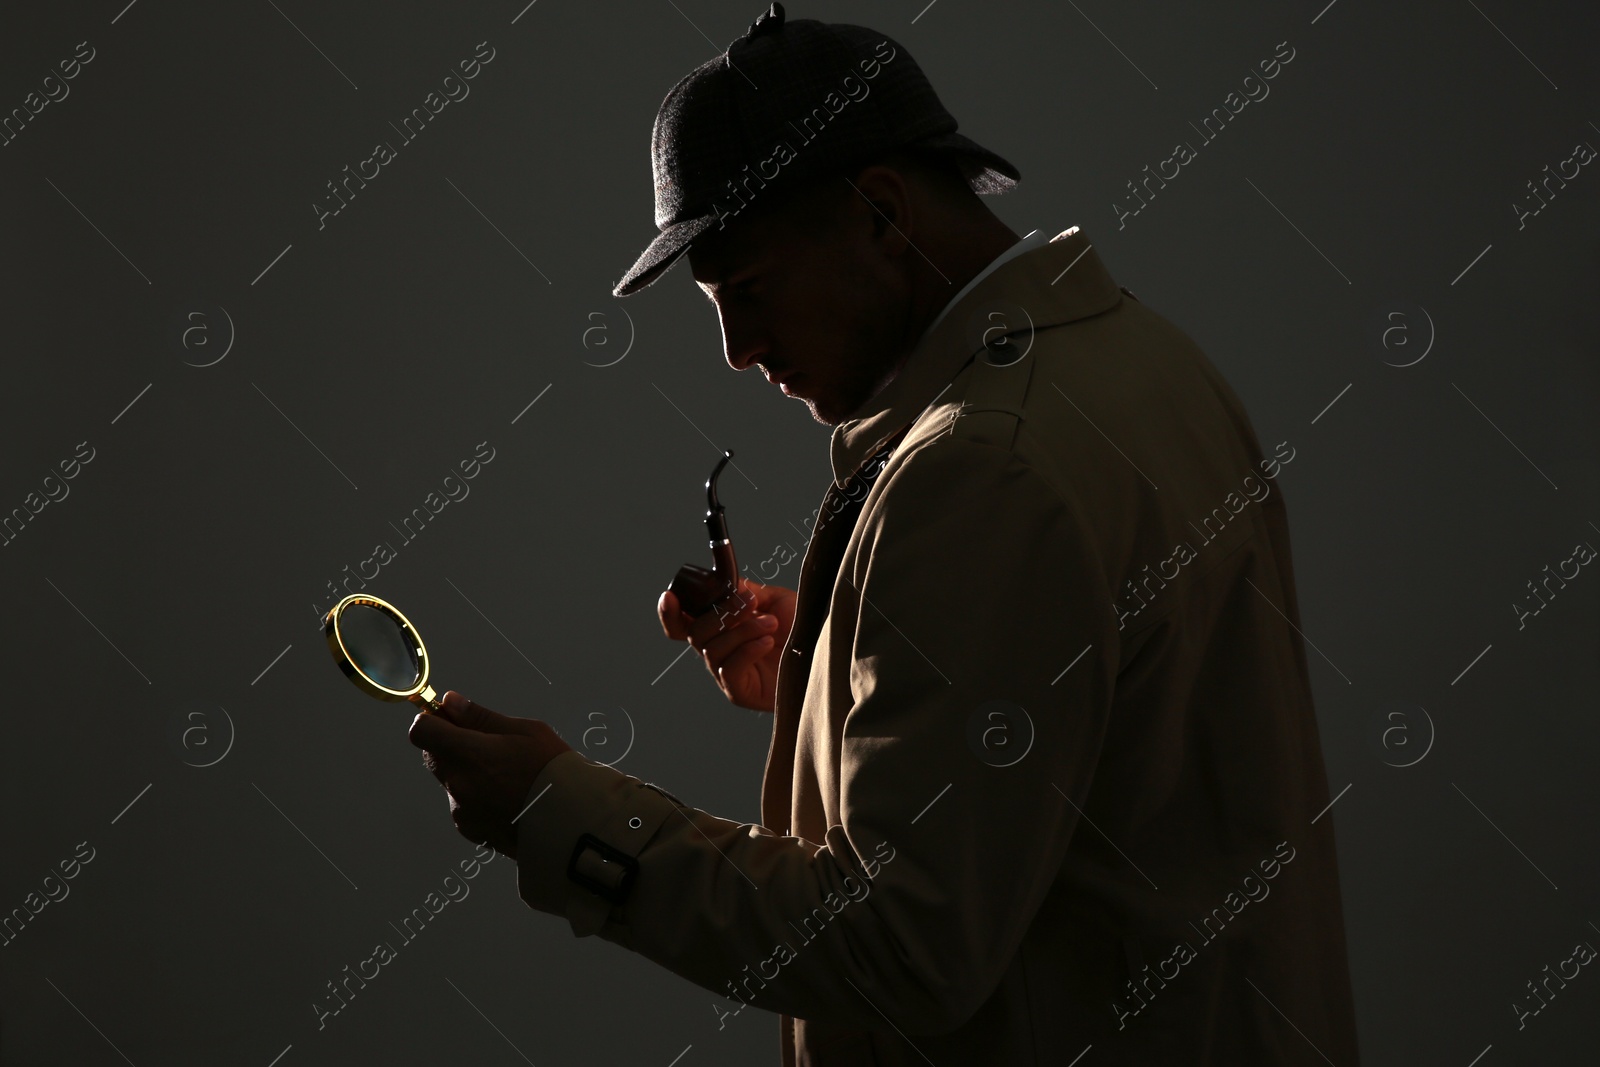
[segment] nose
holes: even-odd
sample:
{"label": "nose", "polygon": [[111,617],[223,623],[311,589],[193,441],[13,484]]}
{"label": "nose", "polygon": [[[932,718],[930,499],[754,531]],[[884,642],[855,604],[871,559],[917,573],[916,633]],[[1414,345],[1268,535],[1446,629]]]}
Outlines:
{"label": "nose", "polygon": [[763,358],[768,350],[764,331],[738,313],[719,306],[719,314],[726,360],[733,369],[742,371]]}

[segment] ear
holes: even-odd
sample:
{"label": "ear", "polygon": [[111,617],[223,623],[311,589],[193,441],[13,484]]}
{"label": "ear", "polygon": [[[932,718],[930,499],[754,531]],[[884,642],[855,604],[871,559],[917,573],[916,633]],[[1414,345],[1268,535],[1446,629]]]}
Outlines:
{"label": "ear", "polygon": [[917,221],[910,184],[900,170],[881,164],[874,164],[861,169],[852,181],[859,209],[866,212],[873,239],[880,244],[886,255],[901,256],[913,239]]}

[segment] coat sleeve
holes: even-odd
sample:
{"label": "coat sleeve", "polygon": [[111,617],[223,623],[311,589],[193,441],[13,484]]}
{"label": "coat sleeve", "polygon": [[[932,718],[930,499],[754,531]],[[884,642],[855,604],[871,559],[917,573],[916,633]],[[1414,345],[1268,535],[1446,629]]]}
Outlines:
{"label": "coat sleeve", "polygon": [[[832,609],[856,635],[848,679],[852,702],[840,744],[841,821],[816,842],[713,816],[622,772],[568,751],[546,765],[518,829],[519,891],[529,906],[569,918],[577,935],[596,933],[727,999],[833,1025],[929,1034],[951,1031],[971,1016],[998,985],[1062,863],[1089,788],[1105,732],[1119,652],[1111,589],[1080,509],[1008,450],[947,436],[921,448],[889,475],[880,498],[861,517],[861,550],[839,582]],[[613,905],[566,876],[576,841],[587,832],[635,861],[637,878],[624,902]],[[601,881],[627,864],[589,856],[579,863]]]}

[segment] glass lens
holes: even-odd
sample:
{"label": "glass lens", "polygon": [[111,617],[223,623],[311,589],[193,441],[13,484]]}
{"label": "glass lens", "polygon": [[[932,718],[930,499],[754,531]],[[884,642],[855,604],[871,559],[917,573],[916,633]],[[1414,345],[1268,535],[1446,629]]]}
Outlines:
{"label": "glass lens", "polygon": [[419,666],[415,647],[398,621],[391,614],[369,605],[355,604],[344,608],[338,619],[338,632],[353,664],[372,681],[387,688],[404,691],[414,686],[418,680]]}

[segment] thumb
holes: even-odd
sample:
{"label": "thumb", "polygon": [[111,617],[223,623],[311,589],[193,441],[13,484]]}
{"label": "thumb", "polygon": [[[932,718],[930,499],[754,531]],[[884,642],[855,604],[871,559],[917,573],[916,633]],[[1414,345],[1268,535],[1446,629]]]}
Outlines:
{"label": "thumb", "polygon": [[446,693],[443,699],[440,714],[450,722],[465,729],[484,733],[505,734],[533,734],[538,728],[533,720],[503,715],[487,708],[452,690]]}
{"label": "thumb", "polygon": [[436,713],[423,713],[416,716],[409,730],[408,737],[412,744],[438,756],[444,761],[452,763],[473,761],[490,742],[480,731],[457,725],[444,716]]}

